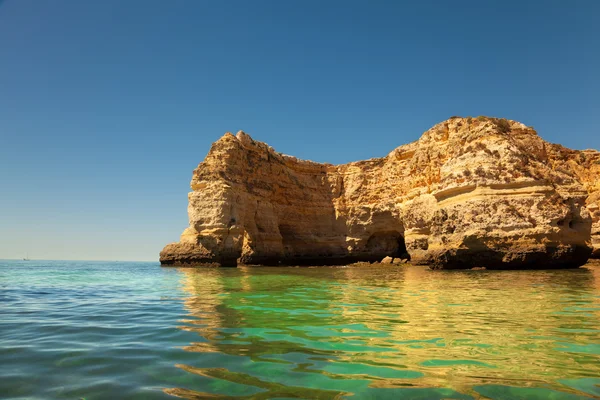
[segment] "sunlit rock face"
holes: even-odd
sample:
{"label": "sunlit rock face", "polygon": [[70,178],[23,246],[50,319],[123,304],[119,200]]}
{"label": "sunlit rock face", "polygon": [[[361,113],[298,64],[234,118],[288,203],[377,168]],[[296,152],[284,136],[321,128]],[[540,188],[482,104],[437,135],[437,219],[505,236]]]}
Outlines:
{"label": "sunlit rock face", "polygon": [[596,258],[600,258],[600,152],[593,150],[587,150],[581,151],[571,150],[559,145],[552,145],[554,149],[554,164],[559,168],[561,164],[574,173],[577,178],[583,185],[589,195],[586,200],[586,206],[592,218],[592,228],[591,233],[593,250],[592,257]]}
{"label": "sunlit rock face", "polygon": [[514,121],[492,118],[461,118],[455,117],[439,124],[424,133],[418,141],[398,147],[385,157],[335,166],[297,159],[283,154],[241,132],[235,136],[228,133],[212,145],[210,152],[193,174],[188,210],[190,225],[183,233],[179,242],[167,245],[160,254],[161,263],[177,265],[194,264],[232,266],[239,264],[284,265],[317,265],[340,264],[358,261],[379,261],[385,257],[410,258],[412,262],[430,265],[435,268],[547,268],[576,267],[585,263],[592,252],[593,242],[599,250],[600,224],[600,154],[594,150],[576,151],[542,141],[534,129]]}

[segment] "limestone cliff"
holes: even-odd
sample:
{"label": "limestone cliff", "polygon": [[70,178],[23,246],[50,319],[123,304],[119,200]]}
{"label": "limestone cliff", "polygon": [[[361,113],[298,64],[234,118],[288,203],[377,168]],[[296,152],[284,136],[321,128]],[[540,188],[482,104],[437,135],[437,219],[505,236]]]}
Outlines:
{"label": "limestone cliff", "polygon": [[531,268],[576,267],[586,262],[592,250],[592,236],[598,250],[600,231],[600,154],[596,151],[575,151],[543,141],[534,130],[518,122],[493,118],[462,118],[454,117],[431,128],[418,141],[399,147],[386,156],[337,166],[300,160],[283,154],[241,132],[234,136],[228,133],[214,143],[207,156],[193,173],[188,210],[190,226],[184,231],[179,242],[167,245],[160,254],[161,264],[235,265],[239,263],[268,265],[337,264],[358,261],[378,261],[385,257],[410,258],[413,262],[430,264],[435,268]]}
{"label": "limestone cliff", "polygon": [[559,145],[553,145],[554,153],[553,161],[556,169],[562,165],[572,172],[583,185],[586,190],[589,194],[586,201],[586,205],[592,219],[591,238],[593,249],[592,257],[596,258],[600,258],[600,152],[593,150],[588,150],[578,151],[569,149]]}

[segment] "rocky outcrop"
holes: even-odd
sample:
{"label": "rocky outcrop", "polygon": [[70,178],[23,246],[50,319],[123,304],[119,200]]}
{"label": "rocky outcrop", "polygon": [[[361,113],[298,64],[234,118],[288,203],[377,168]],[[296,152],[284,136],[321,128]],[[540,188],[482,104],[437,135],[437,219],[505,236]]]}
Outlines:
{"label": "rocky outcrop", "polygon": [[555,168],[563,167],[574,173],[577,178],[583,185],[589,195],[586,200],[586,206],[592,218],[591,239],[593,250],[592,257],[596,258],[600,258],[600,152],[593,150],[584,150],[582,151],[572,150],[559,145],[551,145],[553,148],[553,159]]}
{"label": "rocky outcrop", "polygon": [[455,117],[439,124],[424,133],[418,141],[399,147],[386,156],[337,166],[300,160],[283,154],[241,132],[234,136],[228,133],[214,143],[206,158],[194,171],[188,209],[190,226],[184,231],[179,242],[167,245],[160,254],[161,263],[175,265],[196,264],[219,265],[253,264],[270,265],[334,264],[402,258],[439,268],[543,268],[576,267],[585,263],[592,251],[592,233],[597,247],[599,238],[600,154],[595,151],[575,151],[543,141],[533,129],[518,122],[493,118],[461,118]]}

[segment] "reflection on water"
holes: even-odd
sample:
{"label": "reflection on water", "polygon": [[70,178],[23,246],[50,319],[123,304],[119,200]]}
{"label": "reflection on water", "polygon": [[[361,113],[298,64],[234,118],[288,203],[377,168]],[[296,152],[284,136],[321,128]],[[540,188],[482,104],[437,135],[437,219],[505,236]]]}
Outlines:
{"label": "reflection on water", "polygon": [[171,399],[175,396],[193,399],[219,398],[242,399],[400,399],[549,399],[600,398],[600,265],[576,270],[550,271],[429,271],[418,267],[336,268],[179,269],[159,267],[158,263],[0,261],[0,399]]}
{"label": "reflection on water", "polygon": [[166,389],[166,393],[186,398],[244,398],[261,399],[284,398],[333,399],[349,396],[356,398],[600,398],[600,267],[563,271],[431,271],[416,267],[386,267],[382,268],[300,268],[179,269],[187,317],[180,321],[180,330],[197,333],[197,338],[183,349],[199,356],[176,366],[205,380],[202,391],[183,386]]}

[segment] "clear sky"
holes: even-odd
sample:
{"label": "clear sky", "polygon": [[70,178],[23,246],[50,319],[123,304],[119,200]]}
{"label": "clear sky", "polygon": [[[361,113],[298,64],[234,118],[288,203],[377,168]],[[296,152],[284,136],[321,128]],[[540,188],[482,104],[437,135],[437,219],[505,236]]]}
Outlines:
{"label": "clear sky", "polygon": [[507,1],[334,1],[66,0],[7,0],[0,3],[0,258],[24,257],[52,259],[156,260],[163,245],[176,240],[187,225],[187,194],[192,171],[205,156],[211,143],[227,131],[243,131],[285,153],[312,160],[338,163],[383,156],[397,146],[417,139],[427,128],[454,115],[467,116],[485,115],[510,118],[535,127],[544,139],[575,148],[600,148],[600,1]]}

